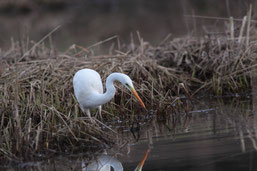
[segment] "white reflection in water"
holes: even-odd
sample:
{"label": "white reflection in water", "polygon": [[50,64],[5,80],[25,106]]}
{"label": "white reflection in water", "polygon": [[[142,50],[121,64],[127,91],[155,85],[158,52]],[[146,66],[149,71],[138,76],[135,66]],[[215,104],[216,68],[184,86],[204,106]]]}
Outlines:
{"label": "white reflection in water", "polygon": [[[82,171],[111,171],[111,168],[115,169],[113,170],[116,171],[123,171],[123,167],[120,161],[115,158],[115,157],[104,154],[101,154],[97,159],[92,161],[87,167],[85,163],[82,159]],[[141,171],[145,162],[145,161],[147,158],[148,154],[150,151],[151,150],[147,149],[143,157],[137,166],[134,171]]]}
{"label": "white reflection in water", "polygon": [[99,156],[96,160],[92,161],[88,166],[86,166],[84,161],[82,161],[82,170],[85,171],[111,171],[111,166],[114,170],[115,171],[123,171],[123,167],[120,161],[113,157],[114,156],[109,156],[104,154],[104,155]]}

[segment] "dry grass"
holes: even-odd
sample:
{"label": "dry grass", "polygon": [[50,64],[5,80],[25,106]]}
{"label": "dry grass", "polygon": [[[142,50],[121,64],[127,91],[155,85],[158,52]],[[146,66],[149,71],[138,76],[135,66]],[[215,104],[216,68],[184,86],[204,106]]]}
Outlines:
{"label": "dry grass", "polygon": [[[76,45],[71,46],[65,53],[56,52],[51,43],[51,37],[49,37],[50,45],[46,46],[47,41],[33,42],[28,39],[14,42],[8,51],[1,51],[0,90],[0,162],[10,161],[17,162],[45,159],[57,154],[79,153],[83,151],[97,151],[112,145],[113,131],[104,131],[110,128],[102,122],[92,125],[79,108],[73,93],[72,78],[76,71],[83,68],[92,68],[98,71],[104,80],[111,72],[122,72],[127,74],[135,81],[135,86],[146,105],[160,120],[166,120],[165,118],[188,110],[193,103],[192,96],[198,93],[209,93],[220,94],[242,92],[250,89],[250,75],[257,67],[256,41],[249,35],[255,35],[256,31],[253,27],[250,31],[250,21],[242,20],[248,25],[246,29],[243,23],[237,29],[232,20],[230,22],[233,26],[228,27],[235,33],[210,34],[203,38],[189,37],[171,40],[165,39],[159,46],[152,46],[137,35],[137,41],[131,40],[131,44],[123,47],[117,42],[117,50],[110,49],[110,55],[95,55],[93,48],[107,41],[100,42],[88,48],[84,48]],[[108,124],[112,121],[123,121],[122,124],[128,127],[133,123],[145,120],[146,113],[125,88],[118,85],[118,92],[113,102],[104,105],[104,121]],[[181,99],[181,93],[187,96],[191,105]],[[248,37],[243,37],[246,30]],[[109,39],[118,39],[117,36]]]}
{"label": "dry grass", "polygon": [[[13,42],[10,50],[2,53],[1,63],[0,92],[1,99],[0,104],[1,121],[0,128],[1,137],[0,140],[1,162],[11,161],[13,163],[17,163],[30,160],[39,160],[48,158],[58,154],[67,154],[101,150],[112,145],[112,140],[116,135],[115,131],[110,129],[110,124],[117,125],[122,125],[128,128],[134,123],[146,120],[144,113],[146,113],[139,104],[135,103],[135,100],[125,88],[118,85],[118,93],[113,102],[109,103],[104,106],[104,120],[108,125],[101,122],[96,122],[99,124],[92,125],[79,108],[73,93],[72,80],[73,76],[77,70],[84,68],[92,68],[98,71],[102,76],[104,81],[111,72],[120,72],[127,73],[135,82],[135,86],[146,105],[148,109],[158,109],[157,113],[165,113],[167,106],[172,106],[171,102],[176,98],[172,96],[178,94],[176,86],[184,79],[173,71],[159,65],[153,60],[144,55],[144,51],[136,55],[136,51],[125,53],[119,52],[113,55],[103,55],[99,56],[93,55],[93,50],[83,48],[75,45],[62,54],[57,54],[50,42],[50,48],[46,47],[44,42],[38,43],[28,40],[24,40],[21,42]],[[173,103],[178,103],[178,99]],[[106,130],[112,130],[107,133]]]}

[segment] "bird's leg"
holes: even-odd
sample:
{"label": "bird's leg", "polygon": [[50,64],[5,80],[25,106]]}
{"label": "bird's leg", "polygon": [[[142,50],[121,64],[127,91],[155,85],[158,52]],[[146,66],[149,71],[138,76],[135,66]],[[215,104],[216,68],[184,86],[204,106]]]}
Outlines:
{"label": "bird's leg", "polygon": [[100,105],[98,108],[98,113],[100,117],[101,122],[103,119],[101,114],[102,110],[102,107]]}
{"label": "bird's leg", "polygon": [[92,123],[96,123],[95,122],[91,116],[90,111],[90,109],[86,109],[85,111],[89,118]]}

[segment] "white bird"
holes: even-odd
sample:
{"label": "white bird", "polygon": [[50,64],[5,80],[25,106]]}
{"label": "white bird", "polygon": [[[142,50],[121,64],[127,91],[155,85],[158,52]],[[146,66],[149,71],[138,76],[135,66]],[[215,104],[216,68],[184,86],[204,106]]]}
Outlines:
{"label": "white bird", "polygon": [[83,112],[87,112],[86,113],[92,122],[93,121],[90,114],[90,109],[93,108],[99,108],[99,112],[101,117],[101,105],[106,103],[111,100],[114,96],[116,91],[116,89],[113,85],[114,81],[119,81],[121,83],[132,92],[139,101],[144,108],[145,108],[145,106],[135,90],[131,79],[130,78],[130,77],[125,74],[121,73],[113,73],[108,76],[106,82],[106,91],[107,92],[103,93],[103,87],[101,78],[99,74],[95,71],[91,69],[83,69],[78,71],[77,71],[73,79],[73,84],[75,96]]}

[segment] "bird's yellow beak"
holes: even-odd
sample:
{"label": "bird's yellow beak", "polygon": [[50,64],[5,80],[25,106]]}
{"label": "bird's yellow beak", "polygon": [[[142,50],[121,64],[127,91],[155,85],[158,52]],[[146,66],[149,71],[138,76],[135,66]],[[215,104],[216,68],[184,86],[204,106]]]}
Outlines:
{"label": "bird's yellow beak", "polygon": [[145,110],[146,108],[143,102],[139,96],[136,91],[133,87],[130,87],[131,92],[134,94],[139,101],[143,107]]}
{"label": "bird's yellow beak", "polygon": [[148,148],[143,158],[140,162],[136,169],[134,170],[137,171],[142,171],[143,166],[145,161],[147,158],[148,154],[150,151]]}

